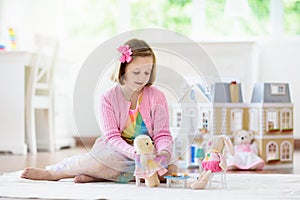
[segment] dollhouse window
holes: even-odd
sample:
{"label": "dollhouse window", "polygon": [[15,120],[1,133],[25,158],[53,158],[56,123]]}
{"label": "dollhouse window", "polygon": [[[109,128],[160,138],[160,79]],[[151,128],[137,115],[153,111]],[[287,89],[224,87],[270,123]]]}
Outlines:
{"label": "dollhouse window", "polygon": [[181,112],[177,112],[176,115],[176,127],[180,127],[182,119],[182,117]]}
{"label": "dollhouse window", "polygon": [[237,130],[241,130],[242,129],[243,115],[243,111],[239,109],[240,110],[232,110],[231,113],[231,130],[232,132]]}
{"label": "dollhouse window", "polygon": [[278,130],[278,112],[276,111],[267,111],[267,118],[266,123],[267,121],[266,128],[267,126],[267,131],[273,131]]}
{"label": "dollhouse window", "polygon": [[274,95],[285,95],[285,85],[281,84],[271,84],[271,94]]}
{"label": "dollhouse window", "polygon": [[203,133],[207,133],[209,129],[209,113],[208,111],[204,111],[201,113],[200,122],[200,131]]}
{"label": "dollhouse window", "polygon": [[174,104],[176,103],[172,104],[172,126],[177,128],[181,126],[182,120],[182,109],[179,104]]}
{"label": "dollhouse window", "polygon": [[290,110],[285,110],[281,111],[281,129],[282,131],[287,130],[292,130],[293,126],[292,128],[292,111]]}
{"label": "dollhouse window", "polygon": [[250,110],[249,113],[249,130],[256,131],[258,131],[258,111],[256,110]]}
{"label": "dollhouse window", "polygon": [[292,146],[290,142],[286,141],[282,143],[281,146],[281,161],[288,161],[292,159]]}
{"label": "dollhouse window", "polygon": [[278,160],[278,147],[277,143],[273,142],[269,142],[267,145],[266,152],[267,150],[266,155],[266,157],[267,161],[276,160]]}

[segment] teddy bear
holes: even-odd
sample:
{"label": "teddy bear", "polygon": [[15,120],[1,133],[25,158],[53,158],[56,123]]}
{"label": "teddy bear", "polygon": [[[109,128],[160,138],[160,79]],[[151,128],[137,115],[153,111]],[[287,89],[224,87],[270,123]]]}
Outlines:
{"label": "teddy bear", "polygon": [[147,135],[138,135],[134,140],[134,146],[137,156],[135,160],[135,170],[134,175],[136,178],[136,183],[138,187],[140,184],[140,179],[145,179],[145,185],[148,187],[156,187],[160,185],[160,181],[158,175],[162,175],[166,173],[168,171],[162,165],[155,160],[156,156],[154,153],[154,144],[150,137]]}
{"label": "teddy bear", "polygon": [[194,189],[204,189],[209,181],[213,172],[217,172],[226,171],[227,169],[227,164],[226,160],[224,156],[225,152],[225,146],[233,156],[235,154],[234,150],[233,145],[229,137],[225,135],[214,135],[207,143],[208,149],[202,162],[202,167],[203,171],[195,182],[191,184],[191,188]]}
{"label": "teddy bear", "polygon": [[239,130],[234,132],[233,131],[234,141],[234,146],[235,152],[236,152],[234,156],[230,155],[228,155],[226,159],[228,164],[228,169],[231,170],[239,169],[242,170],[262,170],[264,166],[264,160],[260,157],[258,155],[258,148],[256,142],[252,141],[254,140],[254,136],[252,131],[243,130]]}

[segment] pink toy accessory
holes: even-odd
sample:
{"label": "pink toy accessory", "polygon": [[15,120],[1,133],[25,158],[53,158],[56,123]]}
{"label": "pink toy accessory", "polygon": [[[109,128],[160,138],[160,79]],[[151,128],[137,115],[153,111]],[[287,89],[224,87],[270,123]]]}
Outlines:
{"label": "pink toy accessory", "polygon": [[123,45],[121,46],[117,49],[121,54],[122,54],[119,60],[122,63],[126,63],[124,62],[130,63],[130,62],[132,59],[132,51],[130,47],[128,46],[130,45]]}

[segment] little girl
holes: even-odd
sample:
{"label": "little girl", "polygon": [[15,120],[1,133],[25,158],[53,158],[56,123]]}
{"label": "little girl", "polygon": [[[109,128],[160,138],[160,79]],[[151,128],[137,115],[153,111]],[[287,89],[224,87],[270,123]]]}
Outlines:
{"label": "little girl", "polygon": [[56,164],[46,167],[46,169],[36,168],[25,168],[20,177],[35,180],[57,180],[65,178],[75,178],[74,181],[79,183],[103,180],[108,180],[120,182],[128,182],[133,179],[136,153],[132,144],[134,139],[139,135],[149,135],[152,139],[155,145],[157,156],[156,161],[166,166],[171,160],[173,140],[169,130],[169,122],[168,107],[166,99],[163,93],[157,88],[152,85],[156,77],[156,58],[152,49],[144,40],[132,39],[117,49],[121,54],[118,72],[114,78],[119,84],[101,96],[100,109],[100,115],[101,129],[105,136],[98,138],[90,151],[86,153],[67,158]]}

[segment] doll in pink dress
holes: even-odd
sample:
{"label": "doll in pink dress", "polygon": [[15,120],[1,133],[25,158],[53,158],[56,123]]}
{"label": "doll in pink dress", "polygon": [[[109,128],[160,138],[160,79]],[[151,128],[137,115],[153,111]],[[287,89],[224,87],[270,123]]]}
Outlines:
{"label": "doll in pink dress", "polygon": [[264,167],[265,163],[263,159],[258,155],[258,148],[256,143],[254,140],[253,142],[254,138],[253,132],[245,130],[240,130],[233,133],[234,139],[234,144],[235,154],[234,156],[228,155],[226,159],[228,164],[228,169],[231,170],[235,170],[237,169],[242,170],[262,170]]}
{"label": "doll in pink dress", "polygon": [[156,155],[154,153],[154,145],[150,137],[146,135],[140,135],[135,138],[134,142],[134,146],[137,155],[135,161],[135,170],[134,174],[136,178],[136,182],[138,187],[140,183],[140,179],[145,179],[145,183],[147,187],[155,187],[159,186],[160,182],[158,175],[162,175],[166,173],[167,171],[163,166],[160,161],[156,159]]}
{"label": "doll in pink dress", "polygon": [[208,182],[213,172],[217,172],[226,171],[227,169],[227,164],[226,160],[224,156],[224,147],[226,146],[232,155],[234,155],[234,152],[233,145],[229,137],[224,135],[219,135],[217,136],[213,136],[212,140],[211,141],[210,140],[208,145],[210,146],[208,151],[203,161],[202,162],[202,167],[203,171],[200,175],[196,182],[195,182],[191,185],[192,189],[204,189]]}

